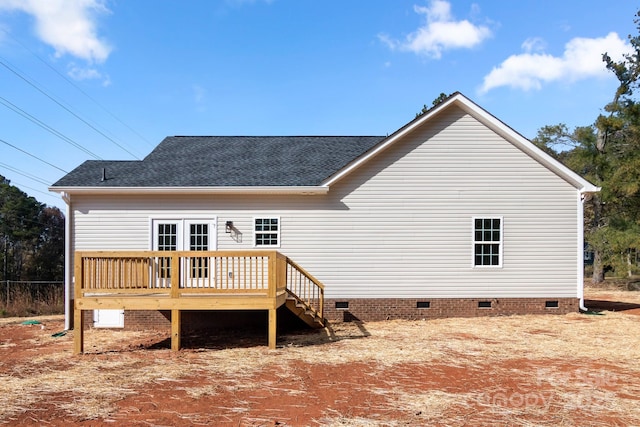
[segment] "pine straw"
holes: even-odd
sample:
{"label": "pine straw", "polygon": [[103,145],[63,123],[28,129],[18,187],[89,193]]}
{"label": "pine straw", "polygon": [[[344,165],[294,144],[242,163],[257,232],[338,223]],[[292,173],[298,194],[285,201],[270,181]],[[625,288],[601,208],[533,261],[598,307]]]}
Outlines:
{"label": "pine straw", "polygon": [[585,296],[587,299],[613,301],[624,301],[625,303],[640,304],[640,291],[628,291],[624,289],[627,285],[621,286],[603,286],[605,287],[589,285],[585,287]]}
{"label": "pine straw", "polygon": [[[29,319],[31,318],[19,317],[7,317],[5,318],[0,318],[0,326],[12,324],[16,324],[21,323],[25,321],[25,319]],[[44,316],[37,316],[33,318],[41,322],[52,321],[56,321],[64,320],[64,315],[48,315]]]}
{"label": "pine straw", "polygon": [[[194,398],[257,389],[296,395],[306,391],[291,388],[291,381],[280,381],[296,375],[290,367],[300,363],[335,366],[362,362],[371,368],[370,376],[383,377],[391,369],[409,364],[425,367],[438,366],[458,367],[496,377],[518,378],[518,390],[506,390],[495,384],[463,392],[420,385],[421,378],[388,378],[382,387],[370,388],[365,379],[346,384],[347,379],[333,387],[351,387],[383,397],[386,404],[376,409],[377,417],[353,417],[326,407],[320,424],[342,426],[387,426],[413,424],[468,425],[489,425],[499,420],[516,425],[572,425],[577,410],[588,417],[590,425],[597,425],[598,415],[604,413],[627,424],[640,424],[640,386],[637,381],[640,376],[640,316],[608,312],[601,316],[571,314],[564,316],[525,316],[336,324],[320,332],[279,336],[279,349],[270,352],[261,342],[252,347],[215,350],[193,349],[174,353],[168,350],[130,349],[126,343],[166,339],[156,333],[97,330],[86,331],[87,355],[72,357],[70,353],[72,332],[62,339],[41,339],[37,345],[64,345],[64,351],[32,357],[9,372],[2,371],[3,377],[0,383],[0,422],[11,423],[15,416],[38,404],[50,404],[70,420],[107,420],[114,416],[118,401],[137,394],[134,402],[161,404],[160,397],[140,393],[150,384],[168,384]],[[215,409],[241,415],[249,413],[250,403],[239,401],[234,407]],[[181,414],[185,422],[200,423],[203,414]],[[384,416],[399,412],[407,414],[403,422]],[[268,371],[272,378],[257,382],[257,375]],[[202,385],[194,384],[193,378],[206,378]],[[625,302],[640,295],[627,292]],[[124,410],[136,411],[136,406]]]}
{"label": "pine straw", "polygon": [[[134,394],[137,388],[148,383],[160,381],[164,378],[177,379],[186,376],[188,371],[184,365],[170,363],[169,359],[156,361],[146,364],[132,354],[123,353],[108,355],[97,354],[79,358],[72,358],[70,346],[72,332],[66,340],[61,340],[48,336],[41,341],[50,341],[56,345],[65,345],[66,349],[57,353],[36,355],[17,366],[8,375],[4,375],[0,384],[0,421],[9,420],[12,415],[22,412],[32,405],[45,401],[79,419],[93,419],[107,417],[114,408],[114,403],[129,395]],[[102,330],[87,331],[94,346],[117,347],[118,343],[130,341],[146,334],[143,332],[117,332]],[[73,401],[69,402],[65,398],[59,403],[48,401],[50,395],[73,396]]]}

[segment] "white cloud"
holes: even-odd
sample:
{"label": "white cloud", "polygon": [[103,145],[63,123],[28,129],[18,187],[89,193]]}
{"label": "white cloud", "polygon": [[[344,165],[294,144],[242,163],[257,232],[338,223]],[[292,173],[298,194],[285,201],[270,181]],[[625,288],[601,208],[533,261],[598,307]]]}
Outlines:
{"label": "white cloud", "polygon": [[486,93],[492,89],[504,86],[524,90],[539,90],[543,84],[557,81],[574,82],[582,79],[607,77],[611,75],[606,68],[601,56],[606,52],[614,59],[621,59],[623,55],[631,53],[631,47],[627,42],[619,37],[617,33],[611,32],[606,37],[598,38],[575,38],[566,43],[563,55],[559,57],[544,53],[539,42],[525,41],[522,46],[525,53],[511,56],[485,76],[479,93]]}
{"label": "white cloud", "polygon": [[9,28],[6,24],[0,23],[0,44],[2,44],[7,37],[10,31],[9,32]]}
{"label": "white cloud", "polygon": [[67,54],[92,62],[104,62],[108,57],[112,49],[108,43],[98,37],[96,27],[96,16],[110,12],[101,0],[0,0],[0,10],[18,10],[33,16],[35,20],[36,33],[41,40],[54,48],[57,58]]}
{"label": "white cloud", "polygon": [[75,80],[102,80],[102,85],[105,87],[110,86],[111,82],[109,75],[105,75],[96,69],[92,67],[85,67],[79,66],[74,63],[70,63],[68,67],[67,75]]}
{"label": "white cloud", "polygon": [[197,84],[193,84],[192,87],[193,99],[195,103],[196,107],[196,111],[201,112],[206,111],[207,89],[202,86]]}
{"label": "white cloud", "polygon": [[521,46],[524,51],[528,53],[535,52],[543,52],[546,46],[544,40],[538,37],[529,38],[523,42]]}
{"label": "white cloud", "polygon": [[195,103],[200,103],[204,102],[207,92],[205,88],[197,84],[193,84],[192,87]]}
{"label": "white cloud", "polygon": [[75,80],[81,80],[98,79],[102,78],[101,73],[94,68],[84,68],[73,65],[71,65],[68,71],[68,75]]}
{"label": "white cloud", "polygon": [[[491,36],[491,30],[485,26],[477,26],[466,20],[454,20],[451,11],[451,4],[444,0],[432,0],[428,6],[414,6],[415,13],[426,16],[425,24],[410,34],[402,41],[395,40],[384,34],[378,36],[380,40],[392,49],[397,49],[422,54],[437,59],[441,57],[443,51],[452,49],[471,48],[478,45]],[[472,7],[472,13],[477,14],[477,5]]]}

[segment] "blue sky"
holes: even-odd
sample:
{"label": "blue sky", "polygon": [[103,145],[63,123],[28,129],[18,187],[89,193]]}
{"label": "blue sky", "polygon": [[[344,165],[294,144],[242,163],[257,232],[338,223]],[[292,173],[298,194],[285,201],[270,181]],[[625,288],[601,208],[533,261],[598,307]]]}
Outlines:
{"label": "blue sky", "polygon": [[571,127],[591,124],[614,93],[618,83],[605,69],[600,56],[606,51],[616,57],[629,49],[627,36],[637,34],[633,20],[639,5],[627,0],[560,1],[332,0],[0,0],[0,173],[43,203],[64,207],[58,196],[47,191],[47,187],[83,161],[98,158],[114,160],[141,159],[167,135],[386,135],[413,119],[416,113],[442,93],[460,91],[529,139],[544,125],[565,123]]}

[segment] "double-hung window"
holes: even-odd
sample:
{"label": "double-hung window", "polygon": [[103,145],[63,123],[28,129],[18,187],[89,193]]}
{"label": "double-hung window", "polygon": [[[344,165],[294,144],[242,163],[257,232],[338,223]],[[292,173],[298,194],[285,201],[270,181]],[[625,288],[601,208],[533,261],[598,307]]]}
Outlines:
{"label": "double-hung window", "polygon": [[256,217],[254,220],[254,246],[259,247],[280,247],[280,219],[277,217]]}
{"label": "double-hung window", "polygon": [[475,217],[473,220],[473,234],[474,260],[473,262],[475,267],[502,267],[503,218],[499,217]]}

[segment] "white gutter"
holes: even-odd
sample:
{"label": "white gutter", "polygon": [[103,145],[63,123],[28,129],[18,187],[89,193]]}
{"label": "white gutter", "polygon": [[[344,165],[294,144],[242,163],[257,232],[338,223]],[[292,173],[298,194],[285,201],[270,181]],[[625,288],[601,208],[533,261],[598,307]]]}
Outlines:
{"label": "white gutter", "polygon": [[577,197],[577,221],[578,225],[577,234],[578,251],[577,268],[577,295],[579,299],[579,309],[582,311],[588,311],[588,308],[584,304],[584,203],[587,198],[585,193],[578,192]]}
{"label": "white gutter", "polygon": [[65,276],[64,287],[64,299],[65,321],[65,330],[71,330],[71,318],[73,311],[70,306],[71,304],[71,292],[73,281],[73,275],[71,265],[71,222],[72,224],[71,217],[72,213],[71,204],[71,198],[69,194],[62,192],[61,196],[66,205],[65,226],[65,243],[64,254],[65,258],[64,265]]}
{"label": "white gutter", "polygon": [[49,191],[65,194],[82,194],[86,195],[91,194],[169,194],[247,194],[287,194],[310,195],[326,194],[329,190],[328,185],[322,186],[240,186],[218,187],[92,187],[59,187],[55,186],[49,187]]}

